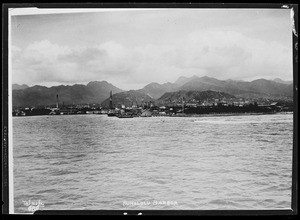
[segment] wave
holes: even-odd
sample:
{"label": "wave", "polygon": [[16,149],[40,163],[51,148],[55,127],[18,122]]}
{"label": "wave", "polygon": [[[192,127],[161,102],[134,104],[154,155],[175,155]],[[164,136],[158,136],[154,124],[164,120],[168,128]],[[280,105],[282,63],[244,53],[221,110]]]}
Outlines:
{"label": "wave", "polygon": [[77,170],[76,172],[74,171],[65,170],[63,171],[55,171],[51,173],[52,175],[57,176],[65,175],[72,174],[78,174]]}

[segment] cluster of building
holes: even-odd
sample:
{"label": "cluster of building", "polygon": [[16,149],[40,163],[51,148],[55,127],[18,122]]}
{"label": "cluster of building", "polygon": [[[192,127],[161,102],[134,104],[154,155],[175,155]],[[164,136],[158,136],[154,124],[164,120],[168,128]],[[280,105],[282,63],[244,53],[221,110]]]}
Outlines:
{"label": "cluster of building", "polygon": [[13,116],[47,115],[60,115],[83,114],[106,114],[109,116],[130,117],[170,116],[180,114],[198,114],[221,113],[250,112],[263,112],[286,111],[293,111],[293,106],[271,101],[271,100],[263,98],[255,99],[233,98],[227,99],[207,99],[203,101],[195,100],[196,99],[186,100],[182,99],[168,102],[157,105],[153,102],[144,103],[140,105],[136,103],[131,106],[126,106],[123,104],[113,104],[112,93],[110,93],[109,107],[104,108],[97,104],[71,105],[59,105],[58,100],[58,94],[57,97],[57,101],[56,106],[49,106],[37,108],[34,107],[30,108],[21,108],[13,110]]}
{"label": "cluster of building", "polygon": [[194,99],[186,100],[183,99],[179,100],[175,100],[163,103],[167,106],[175,106],[173,105],[181,106],[183,102],[185,106],[190,107],[212,106],[237,106],[241,107],[251,105],[264,106],[271,105],[275,101],[270,99],[264,98],[255,98],[257,99],[251,98],[248,99],[244,98],[224,98],[220,99],[214,99],[198,100]]}

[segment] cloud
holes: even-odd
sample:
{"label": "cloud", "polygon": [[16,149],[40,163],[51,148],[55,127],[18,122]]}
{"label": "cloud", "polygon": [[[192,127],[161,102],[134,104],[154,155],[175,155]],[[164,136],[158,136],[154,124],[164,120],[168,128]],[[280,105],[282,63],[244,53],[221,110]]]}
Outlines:
{"label": "cloud", "polygon": [[194,32],[189,35],[189,39],[186,48],[186,57],[188,57],[185,66],[190,67],[198,67],[206,70],[213,76],[221,78],[236,78],[243,79],[255,77],[268,77],[275,73],[281,76],[285,74],[291,73],[291,48],[286,48],[277,42],[268,42],[253,38],[248,37],[240,33],[234,31],[218,30],[213,30]]}
{"label": "cloud", "polygon": [[93,80],[106,80],[125,89],[129,89],[126,85],[137,86],[155,81],[161,83],[169,81],[175,81],[177,77],[184,75],[188,76],[195,75],[206,75],[224,79],[230,78],[234,79],[269,78],[281,77],[288,73],[292,79],[292,59],[291,48],[287,48],[277,42],[269,42],[248,37],[238,32],[212,29],[191,32],[187,37],[171,43],[162,45],[150,44],[135,46],[127,46],[112,40],[96,45],[87,47],[81,46],[70,47],[53,43],[47,40],[33,42],[23,49],[13,46],[11,50],[12,56],[12,75],[14,83],[40,84],[52,82],[71,83],[86,83]]}

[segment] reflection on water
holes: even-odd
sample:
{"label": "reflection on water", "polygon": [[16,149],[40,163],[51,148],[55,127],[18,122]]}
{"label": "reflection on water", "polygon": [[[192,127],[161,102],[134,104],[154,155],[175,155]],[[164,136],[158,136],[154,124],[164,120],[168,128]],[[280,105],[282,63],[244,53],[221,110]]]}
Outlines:
{"label": "reflection on water", "polygon": [[17,117],[13,118],[14,190],[15,212],[29,212],[23,201],[42,201],[45,209],[80,209],[188,209],[270,209],[291,207],[292,147],[292,114],[277,114],[275,115],[251,115],[239,116],[186,118],[166,117],[136,118],[121,119],[104,115],[80,115]]}

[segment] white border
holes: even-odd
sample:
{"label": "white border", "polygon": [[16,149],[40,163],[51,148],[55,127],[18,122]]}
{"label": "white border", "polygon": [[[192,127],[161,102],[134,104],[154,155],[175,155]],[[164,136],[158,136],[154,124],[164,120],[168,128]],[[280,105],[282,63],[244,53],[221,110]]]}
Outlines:
{"label": "white border", "polygon": [[9,203],[9,214],[14,213],[14,184],[13,179],[14,181],[13,172],[13,135],[12,110],[12,76],[11,59],[11,55],[10,57],[11,51],[11,14],[9,10],[8,15],[8,88],[8,135],[9,139],[8,152],[8,158],[9,164],[8,171],[9,179],[8,177],[9,185],[8,183],[9,189],[8,187],[9,197],[8,195]]}
{"label": "white border", "polygon": [[[160,10],[168,10],[168,8],[66,8],[55,8],[51,9],[45,8],[30,7],[28,8],[10,8],[9,11],[10,16],[20,15],[24,15],[45,14],[52,14],[79,13],[100,12],[109,12],[130,11],[139,11]],[[172,10],[184,10],[184,8],[172,8]],[[202,9],[200,8],[193,8],[197,10]],[[192,7],[191,9],[187,9],[189,10],[193,9]]]}

